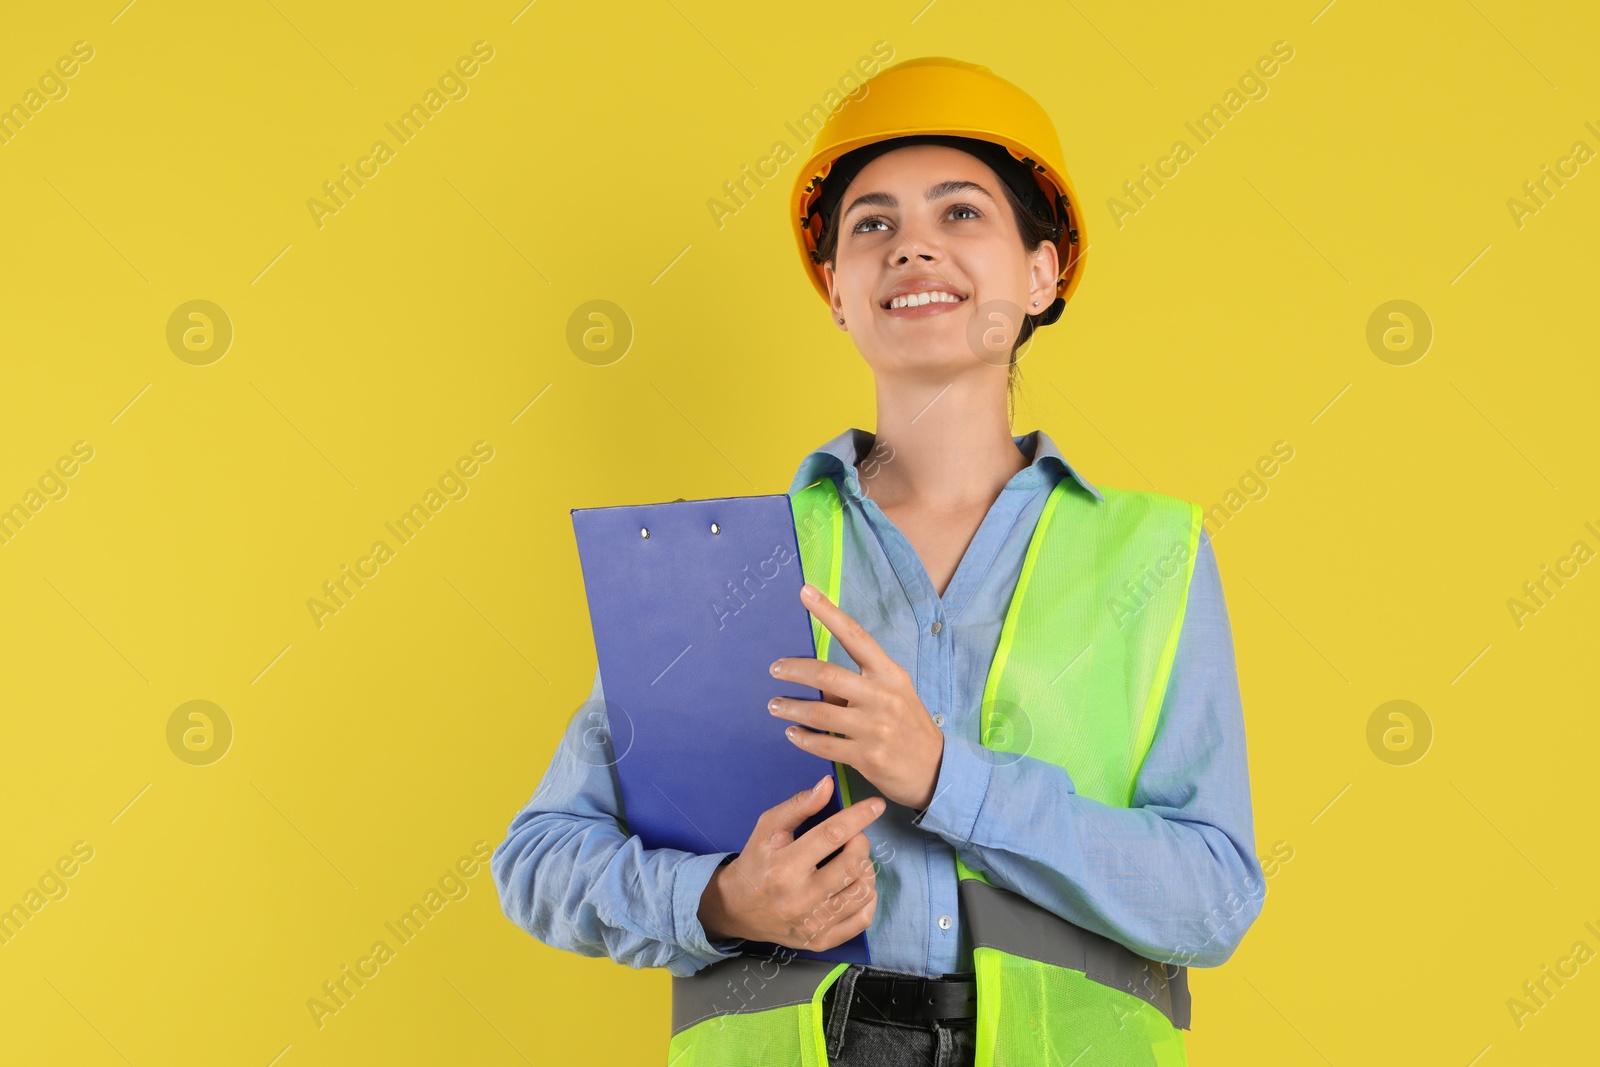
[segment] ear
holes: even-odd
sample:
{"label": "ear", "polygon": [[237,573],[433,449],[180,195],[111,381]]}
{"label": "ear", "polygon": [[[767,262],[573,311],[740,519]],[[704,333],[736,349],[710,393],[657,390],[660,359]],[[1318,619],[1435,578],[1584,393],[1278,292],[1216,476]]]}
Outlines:
{"label": "ear", "polygon": [[[1055,243],[1046,239],[1030,258],[1030,281],[1028,314],[1038,314],[1047,309],[1057,296],[1056,283],[1059,276],[1059,252]],[[1039,301],[1038,308],[1033,306],[1034,299]]]}
{"label": "ear", "polygon": [[826,262],[821,265],[821,273],[828,292],[828,298],[834,321],[843,316],[842,303],[837,286],[834,268],[832,264]]}

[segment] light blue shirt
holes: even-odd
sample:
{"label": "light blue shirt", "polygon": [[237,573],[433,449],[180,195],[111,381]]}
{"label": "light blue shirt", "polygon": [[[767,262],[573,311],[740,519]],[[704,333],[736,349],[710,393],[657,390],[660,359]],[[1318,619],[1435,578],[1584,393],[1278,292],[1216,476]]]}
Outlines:
{"label": "light blue shirt", "polygon": [[[1115,808],[1077,794],[1068,771],[1031,756],[1001,763],[980,755],[978,713],[989,668],[1029,542],[1050,491],[1068,476],[1103,501],[1103,494],[1069,466],[1043,430],[1013,438],[1029,465],[1012,477],[988,511],[941,598],[912,546],[863,489],[855,463],[873,448],[874,435],[852,428],[805,457],[790,486],[792,494],[824,475],[836,479],[845,509],[840,603],[912,677],[919,696],[946,736],[934,798],[923,814],[893,802],[866,830],[877,868],[878,905],[867,934],[874,967],[925,975],[972,970],[971,946],[959,914],[955,849],[996,884],[1152,959],[1211,967],[1227,961],[1260,911],[1266,888],[1255,849],[1243,719],[1228,616],[1210,538],[1202,529],[1183,625],[1157,731],[1138,775],[1130,808]],[[597,670],[590,700],[573,716],[541,783],[490,858],[504,914],[548,946],[684,976],[739,952],[738,939],[708,940],[697,915],[701,894],[726,852],[697,856],[675,850],[647,850],[619,827],[619,788],[608,760],[579,757],[604,695]],[[851,767],[847,781],[853,803],[879,792]],[[828,660],[856,669],[847,651],[832,641]]]}

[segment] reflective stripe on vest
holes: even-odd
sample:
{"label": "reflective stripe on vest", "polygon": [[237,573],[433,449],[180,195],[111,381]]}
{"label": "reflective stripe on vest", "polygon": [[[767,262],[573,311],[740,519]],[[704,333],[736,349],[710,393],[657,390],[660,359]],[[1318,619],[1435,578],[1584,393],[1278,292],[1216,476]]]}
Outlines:
{"label": "reflective stripe on vest", "polygon": [[847,964],[790,957],[771,957],[751,954],[720,961],[686,978],[674,977],[671,1023],[674,1035],[688,1027],[724,1014],[762,1011],[812,1002],[831,972],[841,971]]}
{"label": "reflective stripe on vest", "polygon": [[978,879],[961,879],[957,885],[962,917],[968,923],[973,947],[987,947],[1047,964],[1084,972],[1092,981],[1129,993],[1151,1004],[1175,1026],[1189,1029],[1190,1003],[1186,968],[1147,960],[1118,943],[1063,920],[1021,896],[989,885]]}
{"label": "reflective stripe on vest", "polygon": [[[979,718],[979,740],[995,763],[1035,757],[1067,770],[1077,794],[1111,806],[1129,807],[1137,774],[1154,737],[1183,618],[1201,523],[1199,506],[1161,494],[1103,488],[1101,502],[1068,475],[1052,491],[1034,529],[987,678]],[[977,1067],[1069,1063],[1094,1048],[1079,1064],[1183,1066],[1190,1005],[1185,968],[1156,963],[996,885],[958,850],[955,861],[962,919],[971,938],[978,989]],[[689,979],[673,978],[674,1032],[668,1056],[674,1067],[708,1067],[757,1062],[826,1066],[821,997],[846,964],[747,956],[716,962]],[[823,478],[792,497],[803,573],[841,606],[843,506],[832,478]],[[830,635],[813,619],[819,658],[826,659]]]}

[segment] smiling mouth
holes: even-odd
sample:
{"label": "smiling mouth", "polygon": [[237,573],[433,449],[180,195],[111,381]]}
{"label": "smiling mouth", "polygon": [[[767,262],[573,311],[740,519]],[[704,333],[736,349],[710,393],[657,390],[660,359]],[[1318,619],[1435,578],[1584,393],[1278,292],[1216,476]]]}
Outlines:
{"label": "smiling mouth", "polygon": [[883,310],[897,310],[920,307],[930,304],[955,304],[963,302],[967,298],[954,294],[937,290],[930,290],[917,293],[900,295],[884,302],[880,305]]}

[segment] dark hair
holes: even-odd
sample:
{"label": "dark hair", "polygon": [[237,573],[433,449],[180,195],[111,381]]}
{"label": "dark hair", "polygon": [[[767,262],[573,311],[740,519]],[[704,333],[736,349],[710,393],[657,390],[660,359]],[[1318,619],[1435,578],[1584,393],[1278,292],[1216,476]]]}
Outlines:
{"label": "dark hair", "polygon": [[[1013,215],[1024,251],[1030,255],[1043,243],[1053,242],[1058,231],[1054,222],[1030,212],[1021,201],[1009,183],[1003,180],[998,183]],[[835,265],[840,226],[846,206],[844,198],[840,197],[831,218],[827,219],[817,250],[817,261]],[[1008,394],[1014,402],[1014,392],[1018,378],[1017,351],[1030,339],[1045,311],[1032,314],[1025,313],[1024,320],[1010,354],[1008,381]],[[1054,291],[1049,296],[1054,300]]]}

